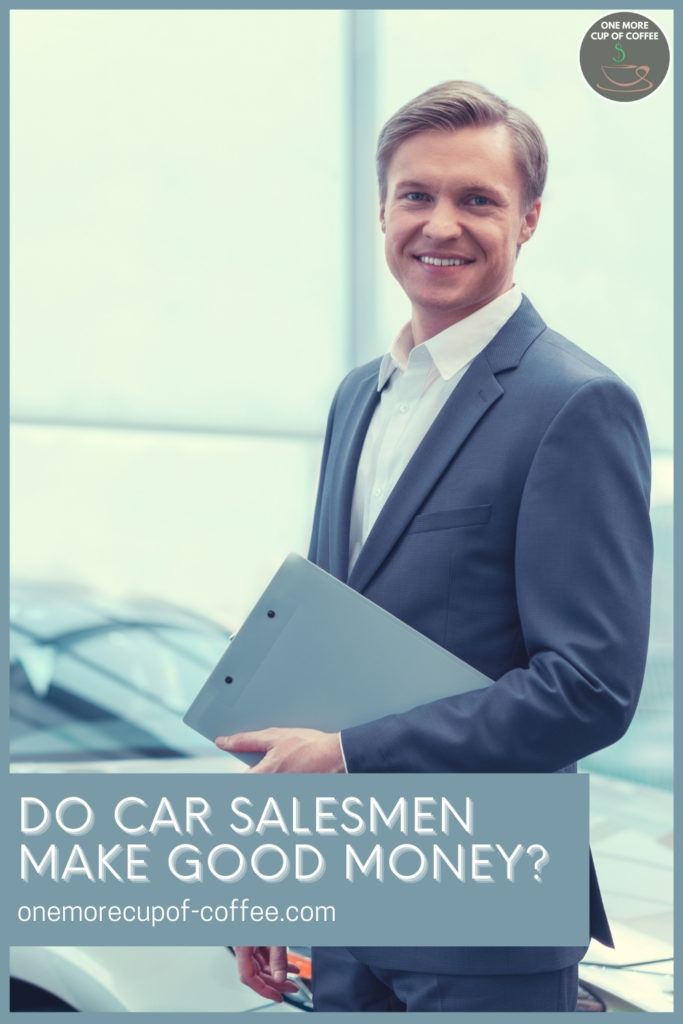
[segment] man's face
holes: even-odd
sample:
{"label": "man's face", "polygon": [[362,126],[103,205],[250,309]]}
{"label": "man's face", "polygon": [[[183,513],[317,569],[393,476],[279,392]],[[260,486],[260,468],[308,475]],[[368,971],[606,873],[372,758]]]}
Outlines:
{"label": "man's face", "polygon": [[529,239],[535,228],[541,208],[538,199],[528,211],[523,204],[521,177],[515,163],[510,136],[504,124],[447,131],[424,131],[405,140],[394,153],[388,168],[386,201],[380,206],[380,220],[385,236],[385,250],[388,266],[412,302],[414,326],[427,338],[475,311],[512,287],[517,248]]}

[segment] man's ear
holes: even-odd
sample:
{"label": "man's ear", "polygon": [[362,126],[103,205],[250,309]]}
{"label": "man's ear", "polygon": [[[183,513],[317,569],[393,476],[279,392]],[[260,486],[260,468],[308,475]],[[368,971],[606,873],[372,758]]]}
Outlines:
{"label": "man's ear", "polygon": [[538,197],[528,209],[524,216],[517,242],[519,247],[529,240],[532,236],[536,229],[540,215],[541,209],[541,201]]}
{"label": "man's ear", "polygon": [[381,202],[379,209],[379,220],[382,233],[386,233],[385,208],[385,204]]}

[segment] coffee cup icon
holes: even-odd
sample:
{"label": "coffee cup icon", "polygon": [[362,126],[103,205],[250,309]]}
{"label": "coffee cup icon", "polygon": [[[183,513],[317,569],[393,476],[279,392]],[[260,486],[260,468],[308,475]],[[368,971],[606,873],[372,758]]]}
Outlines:
{"label": "coffee cup icon", "polygon": [[622,64],[618,65],[601,65],[602,74],[611,85],[606,87],[602,82],[598,83],[598,87],[606,91],[614,92],[625,91],[642,92],[652,88],[653,84],[647,77],[650,71],[650,66],[643,64],[639,65],[631,64]]}

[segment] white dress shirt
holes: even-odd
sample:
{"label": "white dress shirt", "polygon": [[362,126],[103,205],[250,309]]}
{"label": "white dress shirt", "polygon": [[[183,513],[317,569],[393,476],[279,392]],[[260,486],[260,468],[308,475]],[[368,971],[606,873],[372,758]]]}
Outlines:
{"label": "white dress shirt", "polygon": [[351,508],[349,570],[353,566],[384,504],[418,446],[475,357],[481,352],[518,308],[523,296],[517,285],[469,316],[419,345],[414,344],[410,322],[404,327],[380,365],[377,388],[382,396],[367,431],[359,462]]}

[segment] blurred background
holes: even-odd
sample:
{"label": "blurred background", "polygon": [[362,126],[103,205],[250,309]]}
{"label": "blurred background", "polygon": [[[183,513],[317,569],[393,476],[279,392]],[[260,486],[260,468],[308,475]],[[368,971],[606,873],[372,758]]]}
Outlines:
{"label": "blurred background", "polygon": [[[552,161],[540,229],[520,257],[517,279],[547,321],[616,370],[638,393],[646,413],[654,455],[653,517],[657,555],[651,652],[643,701],[628,737],[589,762],[609,774],[670,788],[672,744],[672,94],[669,81],[637,103],[612,103],[588,88],[578,66],[579,43],[600,11],[14,11],[11,15],[11,552],[13,575],[25,581],[70,581],[108,595],[153,596],[236,629],[288,550],[306,551],[325,419],[330,398],[344,371],[385,351],[409,314],[405,298],[384,266],[377,217],[373,154],[378,129],[400,104],[437,81],[458,77],[481,82],[533,115],[546,134]],[[672,12],[649,13],[671,40]]]}

